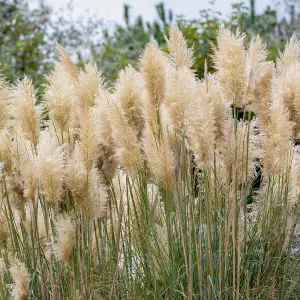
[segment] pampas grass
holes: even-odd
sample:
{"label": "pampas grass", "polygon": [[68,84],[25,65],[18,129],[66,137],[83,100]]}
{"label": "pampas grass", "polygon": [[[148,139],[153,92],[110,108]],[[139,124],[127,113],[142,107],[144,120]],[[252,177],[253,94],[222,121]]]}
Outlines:
{"label": "pampas grass", "polygon": [[197,79],[193,70],[193,53],[177,26],[172,26],[166,39],[167,53],[163,53],[154,40],[150,41],[140,59],[139,70],[129,66],[119,72],[119,78],[109,91],[101,72],[93,62],[78,70],[63,46],[57,45],[57,61],[46,85],[41,106],[36,105],[35,89],[30,78],[19,79],[11,87],[0,77],[0,256],[0,299],[280,299],[299,299],[299,227],[300,165],[298,140],[300,107],[298,82],[300,77],[300,43],[294,35],[274,64],[266,61],[267,53],[265,44],[258,35],[248,43],[241,32],[233,33],[223,26],[219,29],[213,57],[216,72]]}

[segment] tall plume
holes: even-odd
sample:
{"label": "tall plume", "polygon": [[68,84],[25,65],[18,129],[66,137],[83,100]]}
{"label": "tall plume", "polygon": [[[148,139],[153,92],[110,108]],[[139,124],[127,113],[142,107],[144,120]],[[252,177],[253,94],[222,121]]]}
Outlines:
{"label": "tall plume", "polygon": [[92,109],[92,114],[94,126],[99,146],[99,155],[96,162],[96,165],[100,172],[104,174],[103,178],[112,178],[115,172],[117,165],[115,154],[115,147],[113,138],[112,134],[113,130],[112,131],[111,108],[111,95],[106,93],[106,99],[102,99],[105,101],[96,101],[96,105]]}
{"label": "tall plume", "polygon": [[143,77],[146,91],[147,99],[147,105],[153,106],[157,110],[164,99],[165,95],[165,69],[166,61],[157,44],[156,41],[152,40],[147,45],[141,58],[140,63],[140,70]]}
{"label": "tall plume", "polygon": [[129,65],[125,70],[120,71],[118,80],[115,87],[116,91],[116,98],[123,114],[126,119],[128,123],[137,133],[138,137],[140,137],[144,128],[143,103],[143,88],[140,75]]}
{"label": "tall plume", "polygon": [[87,172],[89,172],[93,167],[99,153],[99,147],[96,134],[94,125],[93,123],[92,114],[90,110],[86,110],[82,116],[81,122],[80,135],[80,140],[79,147]]}
{"label": "tall plume", "polygon": [[177,70],[184,67],[191,68],[193,65],[194,60],[193,57],[193,50],[192,48],[188,48],[187,42],[184,38],[182,33],[179,29],[177,25],[176,24],[171,26],[169,33],[169,38],[165,37],[167,44],[169,55],[169,57],[176,69]]}
{"label": "tall plume", "polygon": [[196,98],[197,86],[196,81],[194,75],[187,67],[183,67],[178,70],[172,67],[167,69],[166,83],[167,81],[166,90],[166,97],[164,103],[166,106],[168,113],[169,123],[175,131],[175,132],[180,133],[184,130],[184,126],[185,108],[190,105],[193,105],[192,100]]}
{"label": "tall plume", "polygon": [[11,266],[9,270],[14,283],[12,287],[12,295],[13,299],[18,300],[29,300],[30,290],[30,275],[26,267],[23,262],[16,260]]}
{"label": "tall plume", "polygon": [[214,54],[213,56],[214,66],[217,71],[216,75],[220,85],[222,93],[227,100],[239,107],[245,107],[245,89],[247,81],[245,63],[246,53],[244,45],[244,35],[241,35],[238,30],[234,35],[222,25],[217,35],[217,47],[214,48]]}
{"label": "tall plume", "polygon": [[261,159],[263,167],[263,171],[265,175],[270,175],[279,174],[286,171],[286,167],[288,166],[290,157],[291,145],[291,141],[293,129],[294,124],[289,120],[289,114],[287,110],[282,103],[273,102],[270,111],[270,119],[268,123],[264,128],[261,134],[262,135],[261,150]]}
{"label": "tall plume", "polygon": [[287,70],[288,67],[299,60],[300,58],[300,43],[298,39],[295,34],[290,38],[290,39],[288,43],[285,45],[284,52],[279,54],[279,59],[277,59],[276,64],[276,70],[278,74],[282,73]]}
{"label": "tall plume", "polygon": [[175,166],[174,156],[167,139],[165,135],[159,140],[157,140],[151,129],[147,126],[144,138],[144,150],[145,154],[149,167],[151,171],[158,183],[160,183],[165,190],[170,190],[173,186],[174,182],[174,178]]}
{"label": "tall plume", "polygon": [[96,97],[98,93],[104,92],[104,82],[101,74],[98,70],[96,64],[87,63],[84,68],[85,69],[80,70],[76,87],[76,96],[79,106],[81,110],[85,110],[90,107],[94,106]]}
{"label": "tall plume", "polygon": [[75,103],[74,102],[74,91],[77,75],[74,79],[74,74],[70,73],[72,70],[65,65],[60,62],[57,62],[54,69],[51,74],[47,77],[48,83],[44,95],[45,103],[49,111],[50,118],[54,123],[56,128],[60,133],[68,130],[71,125],[72,119],[75,113],[74,110]]}
{"label": "tall plume", "polygon": [[56,137],[52,136],[51,132],[47,129],[42,131],[40,137],[38,147],[38,171],[39,179],[41,183],[42,187],[42,192],[48,202],[56,204],[61,201],[63,193],[64,170],[65,162],[63,147],[59,145]]}
{"label": "tall plume", "polygon": [[97,218],[101,216],[105,213],[106,209],[107,198],[107,194],[104,187],[102,186],[100,178],[96,169],[94,168],[87,172],[85,164],[79,151],[77,145],[76,146],[71,158],[69,160],[66,169],[66,180],[68,188],[69,188],[73,198],[84,215],[90,218]]}
{"label": "tall plume", "polygon": [[[213,121],[215,125],[215,133],[216,143],[220,143],[223,137],[226,125],[226,120],[232,117],[230,114],[230,107],[227,101],[225,101],[220,92],[220,87],[216,78],[214,74],[206,74],[203,80],[197,84],[197,88],[198,96],[202,97],[212,109],[213,113],[212,112]],[[192,102],[189,104],[192,109],[193,105]]]}
{"label": "tall plume", "polygon": [[194,102],[194,104],[187,107],[186,117],[185,121],[187,125],[187,135],[189,144],[194,154],[197,167],[206,169],[210,168],[213,157],[214,150],[214,146],[216,142],[215,138],[216,130],[213,113],[213,107],[209,103],[205,97],[198,95]]}
{"label": "tall plume", "polygon": [[66,51],[61,45],[57,44],[56,50],[57,52],[57,56],[60,63],[65,71],[72,76],[75,81],[78,77],[79,73],[77,68],[72,61],[69,55]]}
{"label": "tall plume", "polygon": [[54,253],[57,259],[64,262],[66,264],[71,265],[73,256],[74,243],[75,239],[75,228],[74,223],[69,215],[64,217],[61,217],[56,221],[55,226],[57,234],[57,236],[55,240],[55,243],[53,247]]}
{"label": "tall plume", "polygon": [[143,161],[141,146],[137,136],[136,132],[127,122],[125,118],[122,114],[120,108],[113,102],[112,113],[112,134],[114,142],[116,152],[116,156],[120,164],[129,174],[133,175],[137,173],[140,169],[142,167]]}
{"label": "tall plume", "polygon": [[15,136],[18,140],[18,146],[17,150],[19,169],[21,174],[22,184],[24,192],[24,197],[32,202],[35,202],[37,194],[38,184],[38,176],[37,157],[34,151],[32,151],[31,143],[29,141],[23,140],[21,136]]}
{"label": "tall plume", "polygon": [[39,126],[41,110],[39,106],[36,105],[36,94],[33,85],[32,80],[26,77],[21,81],[17,81],[17,83],[13,90],[12,113],[25,139],[30,141],[35,148],[38,142],[39,130]]}

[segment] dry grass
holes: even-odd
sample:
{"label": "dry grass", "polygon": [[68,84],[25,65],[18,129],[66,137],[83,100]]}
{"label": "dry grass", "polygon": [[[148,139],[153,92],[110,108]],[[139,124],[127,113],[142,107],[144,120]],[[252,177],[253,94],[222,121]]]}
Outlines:
{"label": "dry grass", "polygon": [[[82,70],[78,70],[62,47],[58,46],[58,60],[45,88],[43,106],[37,106],[33,84],[27,77],[11,86],[0,79],[0,152],[1,156],[0,267],[0,299],[31,299],[299,299],[300,252],[294,244],[299,222],[300,170],[299,130],[300,100],[298,88],[300,75],[300,43],[294,36],[274,65],[266,61],[266,47],[258,36],[247,46],[244,36],[221,27],[218,33],[214,56],[216,74],[206,74],[202,81],[196,78],[192,69],[193,50],[189,49],[179,29],[174,25],[167,38],[168,56],[161,52],[154,40],[149,43],[140,59],[140,71],[129,66],[121,72],[113,90],[107,90],[101,73],[94,64],[87,64]],[[260,184],[253,185],[260,178]]]}

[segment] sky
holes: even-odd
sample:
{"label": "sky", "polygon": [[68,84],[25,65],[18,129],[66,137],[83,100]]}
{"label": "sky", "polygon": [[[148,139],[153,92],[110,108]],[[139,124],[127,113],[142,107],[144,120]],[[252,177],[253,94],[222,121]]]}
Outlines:
{"label": "sky", "polygon": [[[100,18],[111,21],[122,22],[123,20],[123,4],[126,3],[132,7],[131,13],[133,17],[141,14],[146,20],[152,20],[156,17],[155,6],[154,5],[162,1],[150,0],[73,0],[74,4],[74,16],[81,16],[86,10],[90,10],[90,12]],[[199,10],[211,7],[209,5],[210,0],[164,0],[165,7],[172,10],[175,16],[181,14],[189,18],[195,18],[199,16]],[[225,16],[230,12],[231,4],[232,3],[240,2],[244,0],[216,0],[215,5],[216,10],[222,12]],[[59,10],[60,6],[66,8],[69,0],[44,0],[45,3],[50,5],[55,9]],[[256,0],[256,8],[257,12],[261,12],[265,9],[267,5],[274,4],[277,0]],[[39,0],[28,0],[30,5],[34,7]],[[245,0],[247,4],[249,0]]]}

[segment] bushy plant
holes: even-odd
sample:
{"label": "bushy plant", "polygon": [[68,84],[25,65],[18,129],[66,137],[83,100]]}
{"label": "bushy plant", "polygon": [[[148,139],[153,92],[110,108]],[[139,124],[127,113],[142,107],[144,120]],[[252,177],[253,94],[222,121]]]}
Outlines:
{"label": "bushy plant", "polygon": [[[203,80],[197,79],[193,70],[193,53],[177,26],[173,26],[166,40],[168,55],[163,53],[154,40],[148,43],[140,60],[138,71],[129,65],[120,72],[113,89],[106,89],[105,80],[95,64],[86,64],[81,70],[75,66],[64,48],[57,46],[58,58],[54,69],[47,79],[42,105],[37,106],[32,80],[27,77],[11,86],[1,79],[0,151],[1,155],[1,211],[0,218],[1,275],[0,296],[4,299],[58,299],[299,299],[299,246],[295,244],[298,232],[300,180],[299,161],[299,114],[300,42],[293,36],[274,64],[266,61],[266,46],[258,36],[247,45],[241,32],[232,33],[222,25],[218,31],[213,61],[216,72],[210,75],[206,70]],[[252,184],[259,175],[261,179],[259,186]],[[244,113],[238,114],[240,107]]]}

